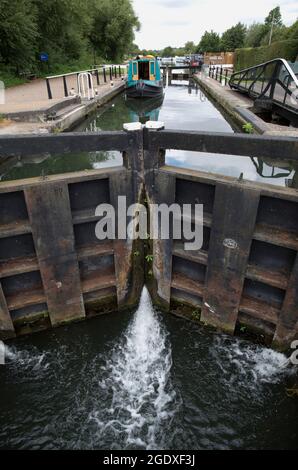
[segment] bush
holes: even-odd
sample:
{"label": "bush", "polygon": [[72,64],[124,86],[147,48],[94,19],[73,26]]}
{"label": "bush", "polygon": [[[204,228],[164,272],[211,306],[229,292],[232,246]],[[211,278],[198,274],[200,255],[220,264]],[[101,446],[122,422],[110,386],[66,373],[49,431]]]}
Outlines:
{"label": "bush", "polygon": [[298,54],[298,39],[288,40],[278,41],[273,43],[269,46],[263,46],[255,48],[248,48],[236,49],[235,54],[235,69],[236,71],[240,70],[257,65],[275,58],[283,58],[289,61],[294,62]]}

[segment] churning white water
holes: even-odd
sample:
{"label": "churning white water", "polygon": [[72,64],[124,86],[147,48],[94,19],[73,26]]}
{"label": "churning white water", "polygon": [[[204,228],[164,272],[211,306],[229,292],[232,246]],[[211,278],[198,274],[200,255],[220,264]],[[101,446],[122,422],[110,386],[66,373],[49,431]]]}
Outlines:
{"label": "churning white water", "polygon": [[109,436],[112,447],[119,448],[120,442],[128,447],[137,447],[150,449],[161,448],[167,428],[177,409],[177,398],[171,383],[170,374],[172,363],[171,349],[166,332],[160,322],[156,313],[153,308],[148,290],[144,287],[142,293],[139,306],[131,322],[119,343],[113,350],[103,369],[103,374],[99,383],[100,393],[110,398],[109,405],[104,414],[100,411],[93,411],[90,415],[90,420],[95,420],[99,427],[99,433],[105,437]]}
{"label": "churning white water", "polygon": [[[154,310],[148,291],[144,287],[139,306],[124,331],[123,326],[127,316],[115,315],[111,332],[106,334],[112,319],[103,317],[93,322],[86,322],[70,329],[53,330],[44,334],[43,342],[34,345],[34,336],[5,348],[6,367],[0,368],[1,391],[0,410],[0,445],[20,449],[231,449],[276,447],[276,440],[282,436],[281,448],[296,447],[296,433],[295,408],[285,391],[286,382],[296,370],[285,355],[241,339],[217,333],[210,333],[205,329],[169,316],[165,320]],[[276,425],[269,434],[267,421],[272,419],[272,408],[276,410]],[[17,406],[10,397],[17,397]],[[175,364],[172,369],[172,350]],[[167,328],[171,333],[171,346]]]}

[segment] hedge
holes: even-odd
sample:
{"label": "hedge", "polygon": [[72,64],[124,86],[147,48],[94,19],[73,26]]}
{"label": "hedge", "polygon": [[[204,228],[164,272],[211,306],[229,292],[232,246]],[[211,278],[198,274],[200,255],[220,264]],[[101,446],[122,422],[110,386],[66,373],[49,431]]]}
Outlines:
{"label": "hedge", "polygon": [[292,62],[294,62],[298,55],[298,39],[288,40],[278,41],[273,43],[269,46],[263,46],[255,48],[243,48],[235,50],[235,62],[234,66],[236,71],[240,70],[277,58],[283,58]]}

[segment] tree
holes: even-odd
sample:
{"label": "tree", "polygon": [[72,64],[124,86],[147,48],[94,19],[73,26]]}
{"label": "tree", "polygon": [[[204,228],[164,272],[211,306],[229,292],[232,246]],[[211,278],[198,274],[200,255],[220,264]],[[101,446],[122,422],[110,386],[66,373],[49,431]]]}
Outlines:
{"label": "tree", "polygon": [[184,49],[184,53],[187,54],[191,54],[195,53],[196,47],[196,46],[193,41],[189,41],[185,43]]}
{"label": "tree", "polygon": [[209,32],[205,31],[204,35],[203,35],[197,48],[197,52],[216,52],[220,51],[221,46],[220,42],[220,38],[219,34],[218,34],[212,30]]}
{"label": "tree", "polygon": [[286,34],[286,38],[289,39],[298,39],[298,19],[297,19],[294,24],[287,28]]}
{"label": "tree", "polygon": [[109,59],[114,61],[121,60],[125,53],[129,51],[133,43],[134,37],[134,31],[140,28],[140,23],[134,11],[130,0],[94,0],[94,6],[93,10],[91,30],[89,34],[89,39],[92,45],[104,59]]}
{"label": "tree", "polygon": [[33,67],[37,48],[38,30],[36,20],[36,11],[30,0],[1,0],[0,5],[0,54],[1,60],[4,64],[13,66],[17,72],[27,70]]}
{"label": "tree", "polygon": [[254,23],[247,28],[245,37],[244,42],[244,47],[257,47],[261,45],[262,38],[266,35],[267,31],[267,30],[265,25],[261,23]]}
{"label": "tree", "polygon": [[90,21],[87,6],[88,2],[83,2],[80,0],[53,0],[49,1],[39,0],[33,0],[36,7],[37,13],[38,28],[40,32],[40,38],[38,46],[39,52],[44,51],[48,52],[50,57],[50,61],[64,63],[70,60],[78,60],[85,49],[87,48],[86,36]]}
{"label": "tree", "polygon": [[279,5],[269,12],[268,16],[265,19],[265,24],[269,30],[271,26],[273,23],[273,27],[278,27],[283,26],[282,18]]}
{"label": "tree", "polygon": [[282,18],[279,6],[270,11],[268,15],[265,19],[265,23],[266,33],[264,37],[262,38],[261,45],[266,45],[270,44],[275,41],[284,39],[284,36],[286,32],[286,29],[282,22]]}
{"label": "tree", "polygon": [[224,51],[233,51],[237,48],[239,48],[243,47],[245,38],[246,28],[243,24],[239,22],[234,26],[225,31],[222,36],[221,41],[221,49]]}
{"label": "tree", "polygon": [[162,57],[173,57],[175,54],[175,50],[171,46],[167,46],[169,47],[164,48],[161,54]]}

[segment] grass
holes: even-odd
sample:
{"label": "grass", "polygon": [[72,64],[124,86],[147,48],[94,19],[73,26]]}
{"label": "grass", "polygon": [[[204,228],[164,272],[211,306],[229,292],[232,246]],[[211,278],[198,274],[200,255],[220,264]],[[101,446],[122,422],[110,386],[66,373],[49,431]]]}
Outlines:
{"label": "grass", "polygon": [[19,77],[7,70],[0,69],[0,81],[3,81],[5,86],[5,88],[7,88],[25,83],[26,83],[29,81],[24,78]]}
{"label": "grass", "polygon": [[[86,56],[79,60],[69,63],[64,64],[56,62],[55,64],[48,66],[44,64],[40,70],[32,70],[36,75],[37,78],[44,78],[47,76],[64,74],[84,70],[90,69],[94,59],[90,56]],[[16,75],[15,71],[11,68],[0,65],[0,81],[4,82],[6,88],[23,84],[30,82],[27,79]],[[105,62],[101,59],[97,59],[97,64],[106,63],[108,66],[108,62]]]}

